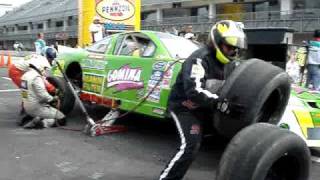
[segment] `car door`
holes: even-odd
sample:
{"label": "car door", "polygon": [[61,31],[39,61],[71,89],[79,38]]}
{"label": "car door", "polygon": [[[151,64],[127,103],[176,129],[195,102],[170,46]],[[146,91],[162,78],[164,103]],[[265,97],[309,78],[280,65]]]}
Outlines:
{"label": "car door", "polygon": [[83,80],[83,87],[82,92],[90,96],[90,101],[97,102],[99,103],[99,99],[103,99],[101,98],[103,91],[103,86],[106,78],[105,67],[108,62],[106,60],[106,53],[108,50],[110,46],[112,38],[111,37],[107,37],[100,41],[87,48],[88,54],[87,58],[84,59],[82,68],[83,72],[82,76]]}
{"label": "car door", "polygon": [[[152,75],[154,80],[160,80],[161,73],[152,74],[152,67],[155,61],[154,55],[158,48],[152,40],[142,33],[128,33],[120,35],[117,39],[112,56],[108,57],[108,63],[106,68],[108,72],[106,79],[104,95],[113,99],[120,100],[121,104],[121,109],[130,110],[140,102],[150,89],[147,84],[153,83],[149,81]],[[154,105],[160,101],[160,90],[154,90],[153,97],[153,101],[149,101],[148,101],[134,111],[138,112],[147,113],[144,111],[149,111]],[[151,100],[151,95],[149,99]]]}

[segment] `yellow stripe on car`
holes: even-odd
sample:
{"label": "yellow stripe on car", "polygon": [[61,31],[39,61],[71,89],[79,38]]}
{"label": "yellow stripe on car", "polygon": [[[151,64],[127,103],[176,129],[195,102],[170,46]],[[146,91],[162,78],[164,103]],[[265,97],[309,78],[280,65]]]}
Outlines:
{"label": "yellow stripe on car", "polygon": [[308,128],[314,128],[314,124],[311,116],[309,112],[305,110],[295,110],[293,111],[297,119],[301,129],[303,133],[306,138],[307,140],[308,138],[308,134],[307,132]]}

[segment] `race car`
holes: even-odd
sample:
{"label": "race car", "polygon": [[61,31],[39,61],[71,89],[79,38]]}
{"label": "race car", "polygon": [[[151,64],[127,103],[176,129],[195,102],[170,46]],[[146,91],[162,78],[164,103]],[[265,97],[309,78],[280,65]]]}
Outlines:
{"label": "race car", "polygon": [[[129,32],[112,35],[84,49],[78,49],[60,54],[57,60],[63,67],[66,74],[81,91],[80,97],[84,101],[88,101],[110,107],[114,100],[120,103],[120,109],[126,111],[130,111],[134,109],[134,112],[143,114],[154,117],[163,118],[167,116],[166,111],[167,101],[170,90],[179,71],[183,60],[200,47],[199,44],[181,37],[162,32],[143,31],[139,32]],[[61,107],[63,112],[67,113],[71,111],[74,101],[71,96],[66,95]],[[57,67],[53,67],[53,75],[61,77],[61,73]]]}
{"label": "race car", "polygon": [[[73,51],[69,49],[64,53],[60,53],[57,60],[65,73],[79,90],[79,95],[82,100],[110,107],[116,102],[121,110],[133,112],[163,119],[168,117],[167,108],[168,98],[171,89],[180,70],[182,62],[193,52],[201,47],[199,44],[181,37],[166,33],[150,31],[141,31],[139,32],[126,32],[112,35],[84,49],[76,49]],[[234,96],[240,96],[247,101],[243,103],[250,107],[248,111],[242,114],[236,116],[232,115],[226,115],[216,112],[214,116],[213,124],[220,134],[231,137],[242,128],[256,122],[269,122],[275,124],[281,116],[283,112],[289,96],[289,85],[286,78],[286,74],[279,68],[273,66],[266,62],[259,60],[253,60],[248,62],[242,63],[241,68],[237,68],[234,74],[235,78],[230,77],[225,83],[221,96],[228,96],[231,91],[238,92]],[[53,82],[65,90],[62,97],[61,110],[66,114],[70,112],[74,104],[74,98],[70,92],[69,93],[61,78]],[[54,76],[61,77],[61,71],[54,65],[52,71]],[[250,85],[242,82],[247,82],[247,76],[252,77]],[[283,73],[282,78],[277,78],[279,73]],[[231,96],[227,99],[240,99]],[[257,103],[255,98],[260,98],[259,103]],[[249,90],[238,91],[245,88]]]}
{"label": "race car", "polygon": [[292,85],[292,89],[291,94],[288,105],[283,116],[282,117],[279,123],[280,127],[288,129],[293,132],[299,135],[307,143],[308,147],[320,147],[320,108],[319,110],[320,104],[320,92],[307,89],[297,85]]}

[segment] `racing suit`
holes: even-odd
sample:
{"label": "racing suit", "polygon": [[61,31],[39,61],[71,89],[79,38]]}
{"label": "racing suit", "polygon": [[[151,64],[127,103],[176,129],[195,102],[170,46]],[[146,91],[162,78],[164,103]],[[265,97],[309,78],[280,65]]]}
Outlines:
{"label": "racing suit", "polygon": [[174,121],[180,137],[181,144],[177,152],[160,175],[160,180],[178,180],[182,179],[195,157],[200,147],[202,138],[203,126],[204,121],[209,120],[209,118],[204,119],[199,117],[199,113],[212,111],[211,107],[218,102],[218,96],[215,92],[211,92],[205,88],[207,81],[212,80],[217,81],[220,87],[215,90],[218,92],[224,81],[224,65],[215,59],[215,52],[208,46],[206,46],[196,51],[188,58],[185,61],[173,87],[169,99],[169,111]]}
{"label": "racing suit", "polygon": [[55,97],[51,96],[47,91],[45,87],[44,79],[45,77],[40,74],[36,69],[30,68],[30,70],[23,75],[21,79],[22,81],[21,85],[22,93],[23,105],[26,112],[29,116],[40,118],[40,122],[42,123],[43,127],[51,127],[58,124],[63,126],[65,123],[65,115],[57,109],[51,106],[50,107],[50,103],[54,101]]}
{"label": "racing suit", "polygon": [[[29,66],[32,61],[39,61],[39,62],[43,61],[47,61],[48,60],[44,57],[39,55],[33,54],[32,55],[26,56],[23,60],[17,61],[11,64],[8,68],[8,75],[12,80],[17,87],[21,88],[21,78],[23,74],[29,70]],[[55,92],[55,87],[47,81],[45,81],[46,89],[51,93]]]}

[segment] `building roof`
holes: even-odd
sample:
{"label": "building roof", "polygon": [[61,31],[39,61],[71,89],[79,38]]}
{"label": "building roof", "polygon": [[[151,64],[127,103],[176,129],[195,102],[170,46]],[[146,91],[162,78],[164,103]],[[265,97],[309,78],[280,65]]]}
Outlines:
{"label": "building roof", "polygon": [[78,11],[78,1],[76,0],[34,0],[9,12],[3,16],[0,17],[0,26],[2,26],[10,24],[17,24],[21,23],[41,21],[54,18],[66,17],[67,16],[77,15]]}

